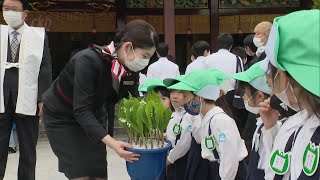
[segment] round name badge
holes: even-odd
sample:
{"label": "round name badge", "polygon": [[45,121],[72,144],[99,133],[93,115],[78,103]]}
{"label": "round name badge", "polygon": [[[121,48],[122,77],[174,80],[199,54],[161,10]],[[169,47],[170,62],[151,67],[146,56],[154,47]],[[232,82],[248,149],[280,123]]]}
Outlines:
{"label": "round name badge", "polygon": [[173,128],[173,130],[174,134],[179,135],[181,132],[181,128],[180,124],[176,123]]}
{"label": "round name badge", "polygon": [[279,175],[283,175],[287,173],[289,169],[290,165],[290,157],[289,153],[285,153],[282,151],[278,150],[274,151],[269,161],[269,164],[273,172]]}
{"label": "round name badge", "polygon": [[308,176],[313,176],[316,171],[318,167],[319,161],[319,144],[317,147],[314,143],[310,142],[307,146],[304,152],[303,159],[303,169],[304,173]]}
{"label": "round name badge", "polygon": [[207,149],[211,150],[215,149],[215,141],[213,137],[211,136],[207,136],[205,139],[205,145]]}

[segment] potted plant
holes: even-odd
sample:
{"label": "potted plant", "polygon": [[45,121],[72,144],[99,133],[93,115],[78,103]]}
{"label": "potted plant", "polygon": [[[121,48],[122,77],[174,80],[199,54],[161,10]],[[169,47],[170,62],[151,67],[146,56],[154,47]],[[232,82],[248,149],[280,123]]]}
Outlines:
{"label": "potted plant", "polygon": [[127,150],[141,155],[139,160],[132,163],[127,162],[126,164],[128,173],[131,178],[135,180],[154,180],[159,179],[161,175],[164,171],[166,166],[166,159],[168,151],[171,149],[171,145],[170,141],[166,140],[163,132],[165,131],[172,113],[170,109],[165,109],[159,97],[155,92],[151,92],[145,99],[141,98],[133,98],[131,95],[128,99],[124,99],[120,102],[118,111],[119,123],[126,130],[128,137],[128,142],[135,147]]}

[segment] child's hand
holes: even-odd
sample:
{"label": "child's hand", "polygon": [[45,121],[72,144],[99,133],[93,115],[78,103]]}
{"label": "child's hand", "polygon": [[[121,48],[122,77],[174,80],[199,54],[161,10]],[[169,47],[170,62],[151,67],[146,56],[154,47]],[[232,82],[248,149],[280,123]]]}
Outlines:
{"label": "child's hand", "polygon": [[259,105],[259,110],[260,116],[264,124],[266,130],[270,129],[271,128],[277,123],[279,116],[279,112],[276,110],[272,108],[271,109],[270,102],[270,97],[263,102],[262,101]]}

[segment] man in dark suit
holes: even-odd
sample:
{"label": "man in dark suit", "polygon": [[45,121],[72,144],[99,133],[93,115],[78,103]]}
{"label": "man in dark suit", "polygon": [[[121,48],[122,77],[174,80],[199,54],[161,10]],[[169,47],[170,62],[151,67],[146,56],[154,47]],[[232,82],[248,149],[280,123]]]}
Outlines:
{"label": "man in dark suit", "polygon": [[18,173],[18,180],[35,180],[36,154],[36,146],[38,138],[39,124],[39,116],[41,116],[42,102],[41,95],[50,87],[52,80],[52,69],[51,58],[47,38],[45,34],[44,28],[29,27],[24,21],[28,13],[28,2],[25,0],[5,0],[3,3],[3,16],[8,26],[1,25],[0,45],[2,50],[7,49],[1,53],[1,66],[0,71],[1,77],[0,86],[2,91],[0,91],[0,179],[4,179],[8,153],[8,146],[11,128],[14,121],[16,125],[19,142],[19,149],[20,155]]}

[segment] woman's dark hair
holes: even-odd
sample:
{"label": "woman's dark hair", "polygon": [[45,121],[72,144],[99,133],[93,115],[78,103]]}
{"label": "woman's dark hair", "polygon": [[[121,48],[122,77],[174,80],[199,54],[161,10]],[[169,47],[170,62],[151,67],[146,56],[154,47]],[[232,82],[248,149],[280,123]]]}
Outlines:
{"label": "woman's dark hair", "polygon": [[128,42],[132,42],[133,47],[136,48],[142,48],[142,49],[154,47],[157,48],[159,43],[159,39],[157,34],[154,28],[150,24],[143,20],[133,20],[126,24],[125,29],[118,29],[114,40],[115,45],[116,49],[119,49],[122,45],[123,43]]}
{"label": "woman's dark hair", "polygon": [[204,56],[203,55],[206,50],[209,51],[210,51],[210,47],[209,43],[208,43],[205,41],[199,41],[195,42],[191,48],[191,55],[195,56],[193,57],[196,58],[200,56]]}
{"label": "woman's dark hair", "polygon": [[215,101],[213,100],[204,99],[205,102],[209,104],[216,104],[214,105],[218,106],[223,109],[223,110],[229,117],[234,118],[233,114],[225,97],[225,95],[224,95],[220,97]]}
{"label": "woman's dark hair", "polygon": [[[297,97],[300,109],[301,109],[301,102],[305,102],[309,104],[308,105],[318,118],[320,118],[320,97],[317,96],[313,94],[304,88],[287,72],[286,73],[290,83],[294,89],[297,88],[298,88],[298,95]],[[269,64],[269,69],[271,72],[272,81],[274,81],[274,79],[278,70],[276,67],[274,67],[270,62]]]}

